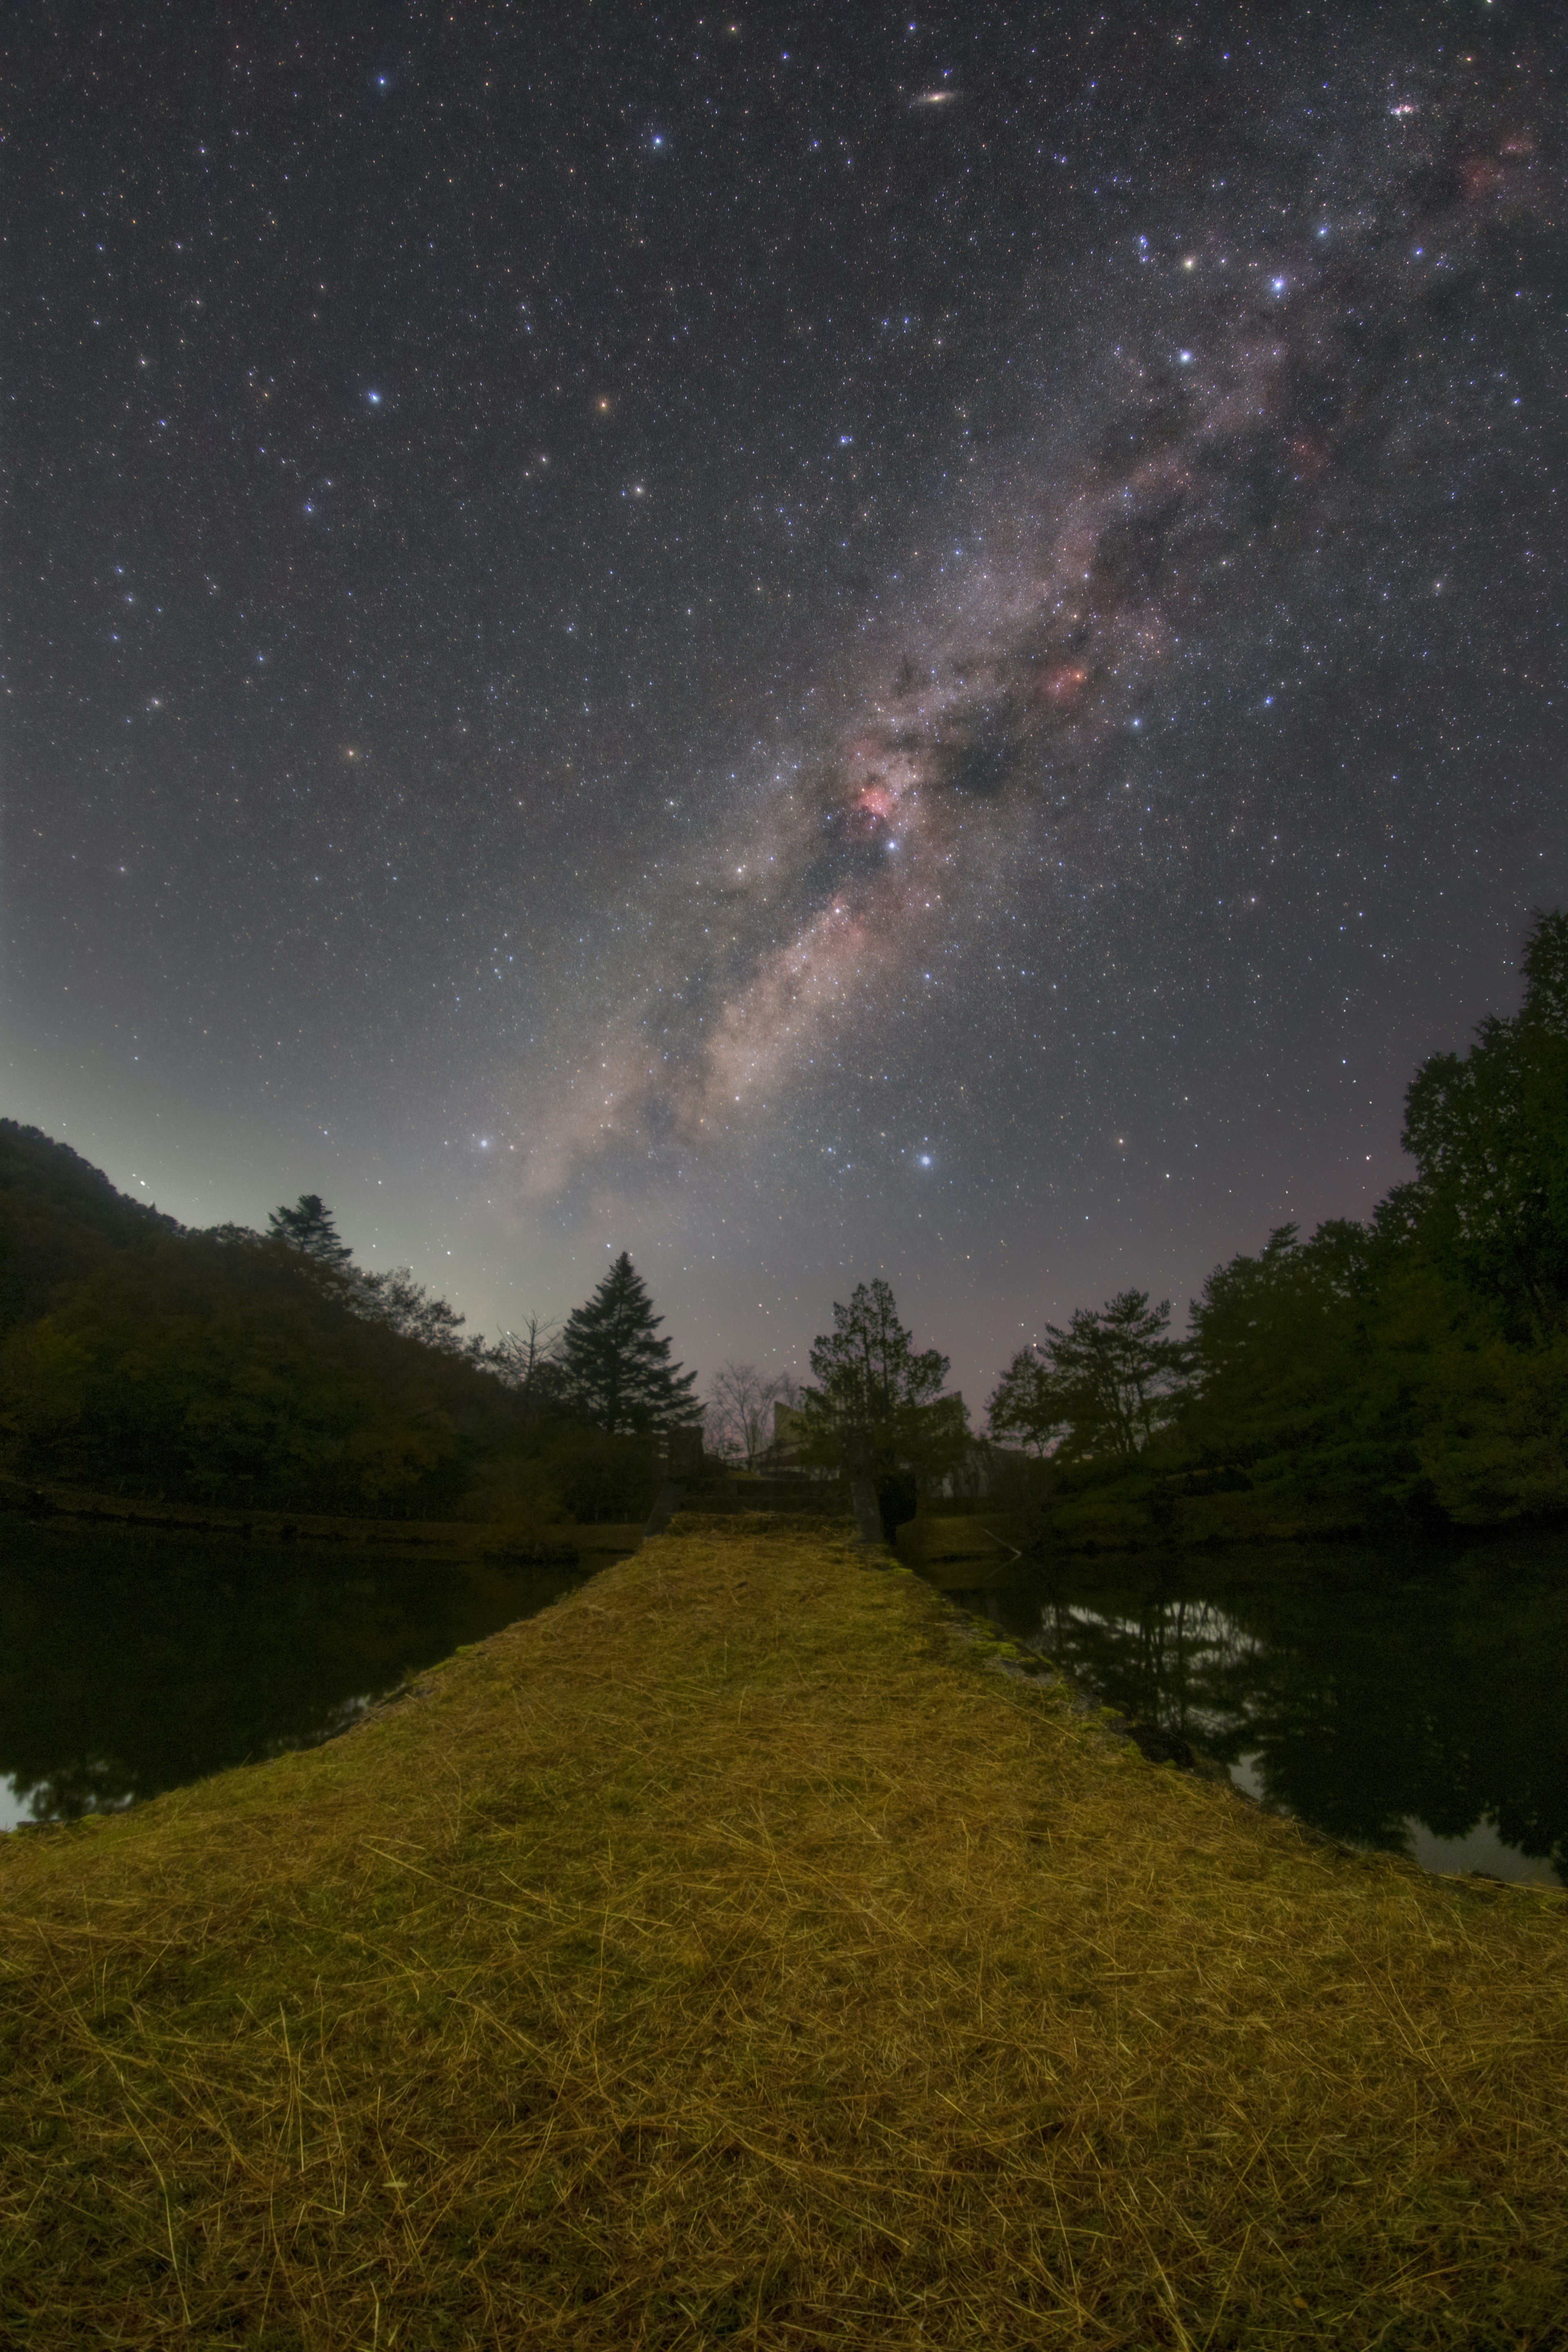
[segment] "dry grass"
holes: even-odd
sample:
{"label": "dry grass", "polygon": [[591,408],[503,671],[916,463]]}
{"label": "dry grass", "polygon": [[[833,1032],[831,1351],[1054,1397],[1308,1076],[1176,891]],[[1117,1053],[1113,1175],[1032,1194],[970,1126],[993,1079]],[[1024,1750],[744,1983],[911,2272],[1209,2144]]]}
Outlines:
{"label": "dry grass", "polygon": [[1557,1898],[1426,1880],[1401,1864],[1342,1857],[1208,1784],[1150,1764],[1050,1693],[1000,1676],[907,1572],[868,1570],[847,1541],[726,1523],[690,1527],[438,1672],[427,1691],[324,1748],[231,1774],[99,1824],[11,1840],[0,1854],[4,2343],[16,2347],[1540,2347],[1568,2343],[1568,1907]]}

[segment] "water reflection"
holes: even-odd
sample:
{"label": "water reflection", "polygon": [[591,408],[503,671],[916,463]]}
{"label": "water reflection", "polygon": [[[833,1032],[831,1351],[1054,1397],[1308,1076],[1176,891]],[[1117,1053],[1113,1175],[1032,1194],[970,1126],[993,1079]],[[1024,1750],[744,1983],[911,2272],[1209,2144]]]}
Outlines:
{"label": "water reflection", "polygon": [[1568,1884],[1568,1541],[1493,1545],[1430,1559],[1348,1548],[1288,1548],[1205,1559],[1026,1562],[967,1601],[1131,1717],[1181,1737],[1227,1765],[1239,1784],[1348,1843],[1405,1852],[1432,1869],[1482,1869],[1500,1876]]}
{"label": "water reflection", "polygon": [[512,1570],[462,1559],[410,1559],[139,1532],[79,1531],[6,1519],[0,1577],[0,1828],[121,1806],[238,1763],[314,1744],[332,1735],[404,1676],[542,1607],[582,1579],[577,1569]]}

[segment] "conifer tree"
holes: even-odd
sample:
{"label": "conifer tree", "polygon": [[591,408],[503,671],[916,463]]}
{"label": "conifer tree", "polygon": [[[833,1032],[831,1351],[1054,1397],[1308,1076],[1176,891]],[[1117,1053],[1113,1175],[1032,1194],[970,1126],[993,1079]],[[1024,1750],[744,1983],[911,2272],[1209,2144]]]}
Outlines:
{"label": "conifer tree", "polygon": [[268,1236],[302,1253],[320,1265],[334,1270],[345,1269],[352,1261],[352,1249],[339,1237],[331,1212],[317,1194],[301,1195],[294,1207],[280,1206],[268,1216]]}
{"label": "conifer tree", "polygon": [[809,1459],[870,1466],[879,1479],[910,1473],[930,1486],[962,1463],[967,1444],[967,1412],[960,1394],[942,1394],[950,1360],[937,1349],[915,1350],[911,1331],[900,1324],[891,1286],[879,1278],[857,1286],[847,1305],[834,1303],[835,1331],[816,1337],[808,1358],[817,1386],[803,1389],[800,1397]]}
{"label": "conifer tree", "polygon": [[669,1361],[671,1339],[657,1337],[662,1319],[653,1312],[650,1297],[627,1253],[622,1252],[587,1302],[570,1315],[562,1336],[560,1356],[565,1391],[578,1409],[609,1434],[646,1432],[699,1419],[701,1409],[690,1393],[698,1376]]}

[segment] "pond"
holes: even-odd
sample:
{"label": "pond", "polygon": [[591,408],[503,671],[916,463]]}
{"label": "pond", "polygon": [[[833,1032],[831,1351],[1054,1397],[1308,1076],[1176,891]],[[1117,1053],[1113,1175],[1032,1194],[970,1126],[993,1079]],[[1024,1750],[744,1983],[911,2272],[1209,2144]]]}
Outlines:
{"label": "pond", "polygon": [[[1041,1653],[1127,1717],[1223,1762],[1241,1788],[1348,1843],[1403,1852],[1429,1868],[1568,1885],[1568,1539],[1414,1555],[1343,1546],[1016,1562],[984,1586],[952,1596]],[[122,1806],[225,1768],[327,1739],[408,1675],[541,1608],[584,1580],[589,1568],[543,1568],[140,1531],[92,1531],[0,1520],[0,1828]],[[944,1584],[968,1570],[932,1571]]]}
{"label": "pond", "polygon": [[72,1528],[0,1519],[0,1829],[123,1806],[228,1767],[318,1743],[350,1725],[370,1702],[457,1648],[542,1608],[590,1572],[574,1567],[514,1568],[460,1556],[388,1557],[386,1551],[242,1542],[235,1538]]}
{"label": "pond", "polygon": [[[1428,1869],[1568,1885],[1568,1539],[1560,1538],[1423,1552],[1295,1546],[1204,1555],[1077,1558],[1016,1563],[982,1588],[951,1596],[1054,1661],[1106,1704],[1226,1765],[1238,1787],[1348,1844],[1405,1853]],[[966,1572],[956,1566],[932,1574],[944,1584]]]}

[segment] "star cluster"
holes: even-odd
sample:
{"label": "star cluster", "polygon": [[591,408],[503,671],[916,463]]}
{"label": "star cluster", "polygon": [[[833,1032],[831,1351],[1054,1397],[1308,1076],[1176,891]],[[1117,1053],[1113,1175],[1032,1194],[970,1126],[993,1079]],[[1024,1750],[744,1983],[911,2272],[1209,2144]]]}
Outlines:
{"label": "star cluster", "polygon": [[1552,9],[1456,5],[1350,11],[1011,9],[624,17],[479,8],[36,19],[23,34],[7,416],[13,485],[7,1038],[11,1105],[196,1222],[321,1190],[366,1258],[409,1257],[488,1325],[573,1302],[608,1242],[633,1247],[691,1357],[797,1355],[847,1282],[883,1270],[975,1390],[1025,1328],[1130,1280],[1178,1296],[1281,1217],[1361,1213],[1398,1174],[1398,1093],[1412,1064],[1502,1002],[1527,909],[1568,896],[1562,817],[1563,56]]}

